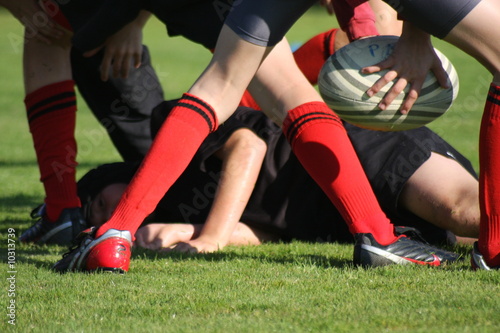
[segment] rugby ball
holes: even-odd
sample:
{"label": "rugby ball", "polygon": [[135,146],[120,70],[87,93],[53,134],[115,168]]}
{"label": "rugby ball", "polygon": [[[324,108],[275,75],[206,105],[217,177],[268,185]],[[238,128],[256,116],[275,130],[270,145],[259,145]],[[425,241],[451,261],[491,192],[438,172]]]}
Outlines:
{"label": "rugby ball", "polygon": [[382,111],[377,106],[383,97],[394,83],[386,85],[380,92],[370,98],[366,92],[387,70],[372,74],[362,74],[360,70],[364,67],[379,63],[390,55],[399,37],[395,36],[376,36],[355,41],[336,51],[325,63],[320,72],[318,80],[318,89],[326,104],[345,121],[363,128],[386,131],[396,131],[412,129],[426,125],[442,115],[450,108],[458,93],[459,87],[458,75],[454,67],[447,57],[437,50],[435,50],[447,73],[450,88],[446,89],[442,88],[432,72],[428,73],[418,98],[408,114],[403,115],[398,111],[408,91],[409,86],[399,95],[387,109]]}

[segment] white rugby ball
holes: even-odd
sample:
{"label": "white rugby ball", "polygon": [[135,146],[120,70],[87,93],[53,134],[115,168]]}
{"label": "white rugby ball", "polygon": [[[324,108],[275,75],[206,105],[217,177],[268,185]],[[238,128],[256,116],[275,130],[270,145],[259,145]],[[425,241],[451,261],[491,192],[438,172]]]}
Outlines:
{"label": "white rugby ball", "polygon": [[450,108],[458,93],[459,87],[459,81],[457,73],[454,67],[447,57],[435,49],[448,75],[450,89],[445,89],[441,87],[432,72],[428,73],[419,96],[414,105],[408,114],[402,115],[399,110],[408,90],[409,86],[400,94],[386,110],[382,111],[377,106],[393,84],[388,84],[376,95],[369,97],[366,92],[387,70],[372,74],[364,74],[360,72],[361,68],[379,63],[390,55],[399,37],[395,36],[377,36],[355,41],[336,51],[324,64],[319,74],[318,83],[319,92],[328,106],[340,116],[345,121],[363,128],[386,131],[400,131],[424,126],[442,115]]}

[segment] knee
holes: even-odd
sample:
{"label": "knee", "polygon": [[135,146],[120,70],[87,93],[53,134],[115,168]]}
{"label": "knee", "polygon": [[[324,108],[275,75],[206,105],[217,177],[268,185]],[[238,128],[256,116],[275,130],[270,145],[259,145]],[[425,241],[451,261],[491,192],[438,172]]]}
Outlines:
{"label": "knee", "polygon": [[446,208],[446,214],[442,217],[447,220],[448,229],[458,236],[478,238],[479,232],[479,225],[480,217],[479,198],[478,191],[470,189],[458,192],[456,197],[450,202],[449,207]]}

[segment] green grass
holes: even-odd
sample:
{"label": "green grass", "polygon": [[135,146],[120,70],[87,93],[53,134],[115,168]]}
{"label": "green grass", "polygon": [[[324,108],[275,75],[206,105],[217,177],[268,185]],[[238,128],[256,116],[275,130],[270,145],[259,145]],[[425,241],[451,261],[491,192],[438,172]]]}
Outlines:
{"label": "green grass", "polygon": [[[65,249],[55,246],[38,247],[15,244],[15,297],[9,297],[9,268],[7,264],[8,228],[13,228],[17,236],[32,223],[28,217],[31,209],[43,200],[43,190],[40,183],[23,104],[23,89],[21,71],[21,50],[16,42],[22,31],[20,25],[0,9],[0,106],[0,249],[2,285],[0,292],[0,331],[39,332],[121,332],[125,330],[141,332],[434,332],[497,332],[500,325],[500,274],[469,271],[467,247],[456,248],[465,256],[466,261],[436,269],[417,267],[393,267],[365,270],[351,266],[352,250],[351,245],[293,243],[289,244],[270,244],[259,247],[229,248],[217,254],[188,256],[162,254],[135,250],[129,274],[123,275],[93,274],[54,274],[49,270]],[[435,44],[453,61],[460,75],[461,91],[453,109],[431,126],[467,156],[477,169],[477,142],[479,122],[490,76],[471,58],[439,41]],[[187,89],[207,63],[210,54],[200,47],[179,38],[166,38],[163,26],[154,20],[146,28],[145,39],[149,46],[167,98],[177,97]],[[84,103],[80,101],[78,114],[79,176],[97,164],[120,160],[107,137]],[[323,13],[310,12],[289,34],[291,43],[300,42],[329,27],[334,21]],[[8,303],[11,299],[16,301],[16,327],[8,323]]]}

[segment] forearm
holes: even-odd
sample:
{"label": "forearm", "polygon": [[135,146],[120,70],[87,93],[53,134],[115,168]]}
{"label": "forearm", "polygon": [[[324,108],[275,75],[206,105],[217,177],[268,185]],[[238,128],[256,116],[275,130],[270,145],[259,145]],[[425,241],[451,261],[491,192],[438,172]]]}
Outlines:
{"label": "forearm", "polygon": [[259,245],[263,242],[273,238],[267,234],[254,229],[243,223],[239,222],[235,227],[233,233],[232,233],[227,245],[239,246],[252,245]]}
{"label": "forearm", "polygon": [[137,24],[142,28],[146,25],[147,22],[150,18],[152,14],[148,11],[144,10],[141,10],[138,16],[133,22]]}
{"label": "forearm", "polygon": [[73,45],[81,51],[85,52],[93,50],[103,45],[107,38],[108,38],[124,27],[124,26],[133,21],[137,18],[142,9],[140,1],[123,1],[111,0],[105,2],[98,12],[89,20],[86,25],[76,33],[73,39]]}
{"label": "forearm", "polygon": [[241,129],[233,135],[228,142],[228,147],[225,153],[227,156],[223,163],[220,182],[214,200],[212,208],[200,234],[200,239],[205,240],[216,241],[219,248],[223,247],[229,243],[235,229],[251,195],[261,167],[265,152],[265,145],[260,141],[255,141],[255,134],[245,129],[243,133]]}
{"label": "forearm", "polygon": [[404,21],[402,29],[401,39],[411,41],[415,45],[423,45],[432,46],[431,39],[431,35],[417,27],[408,21]]}

